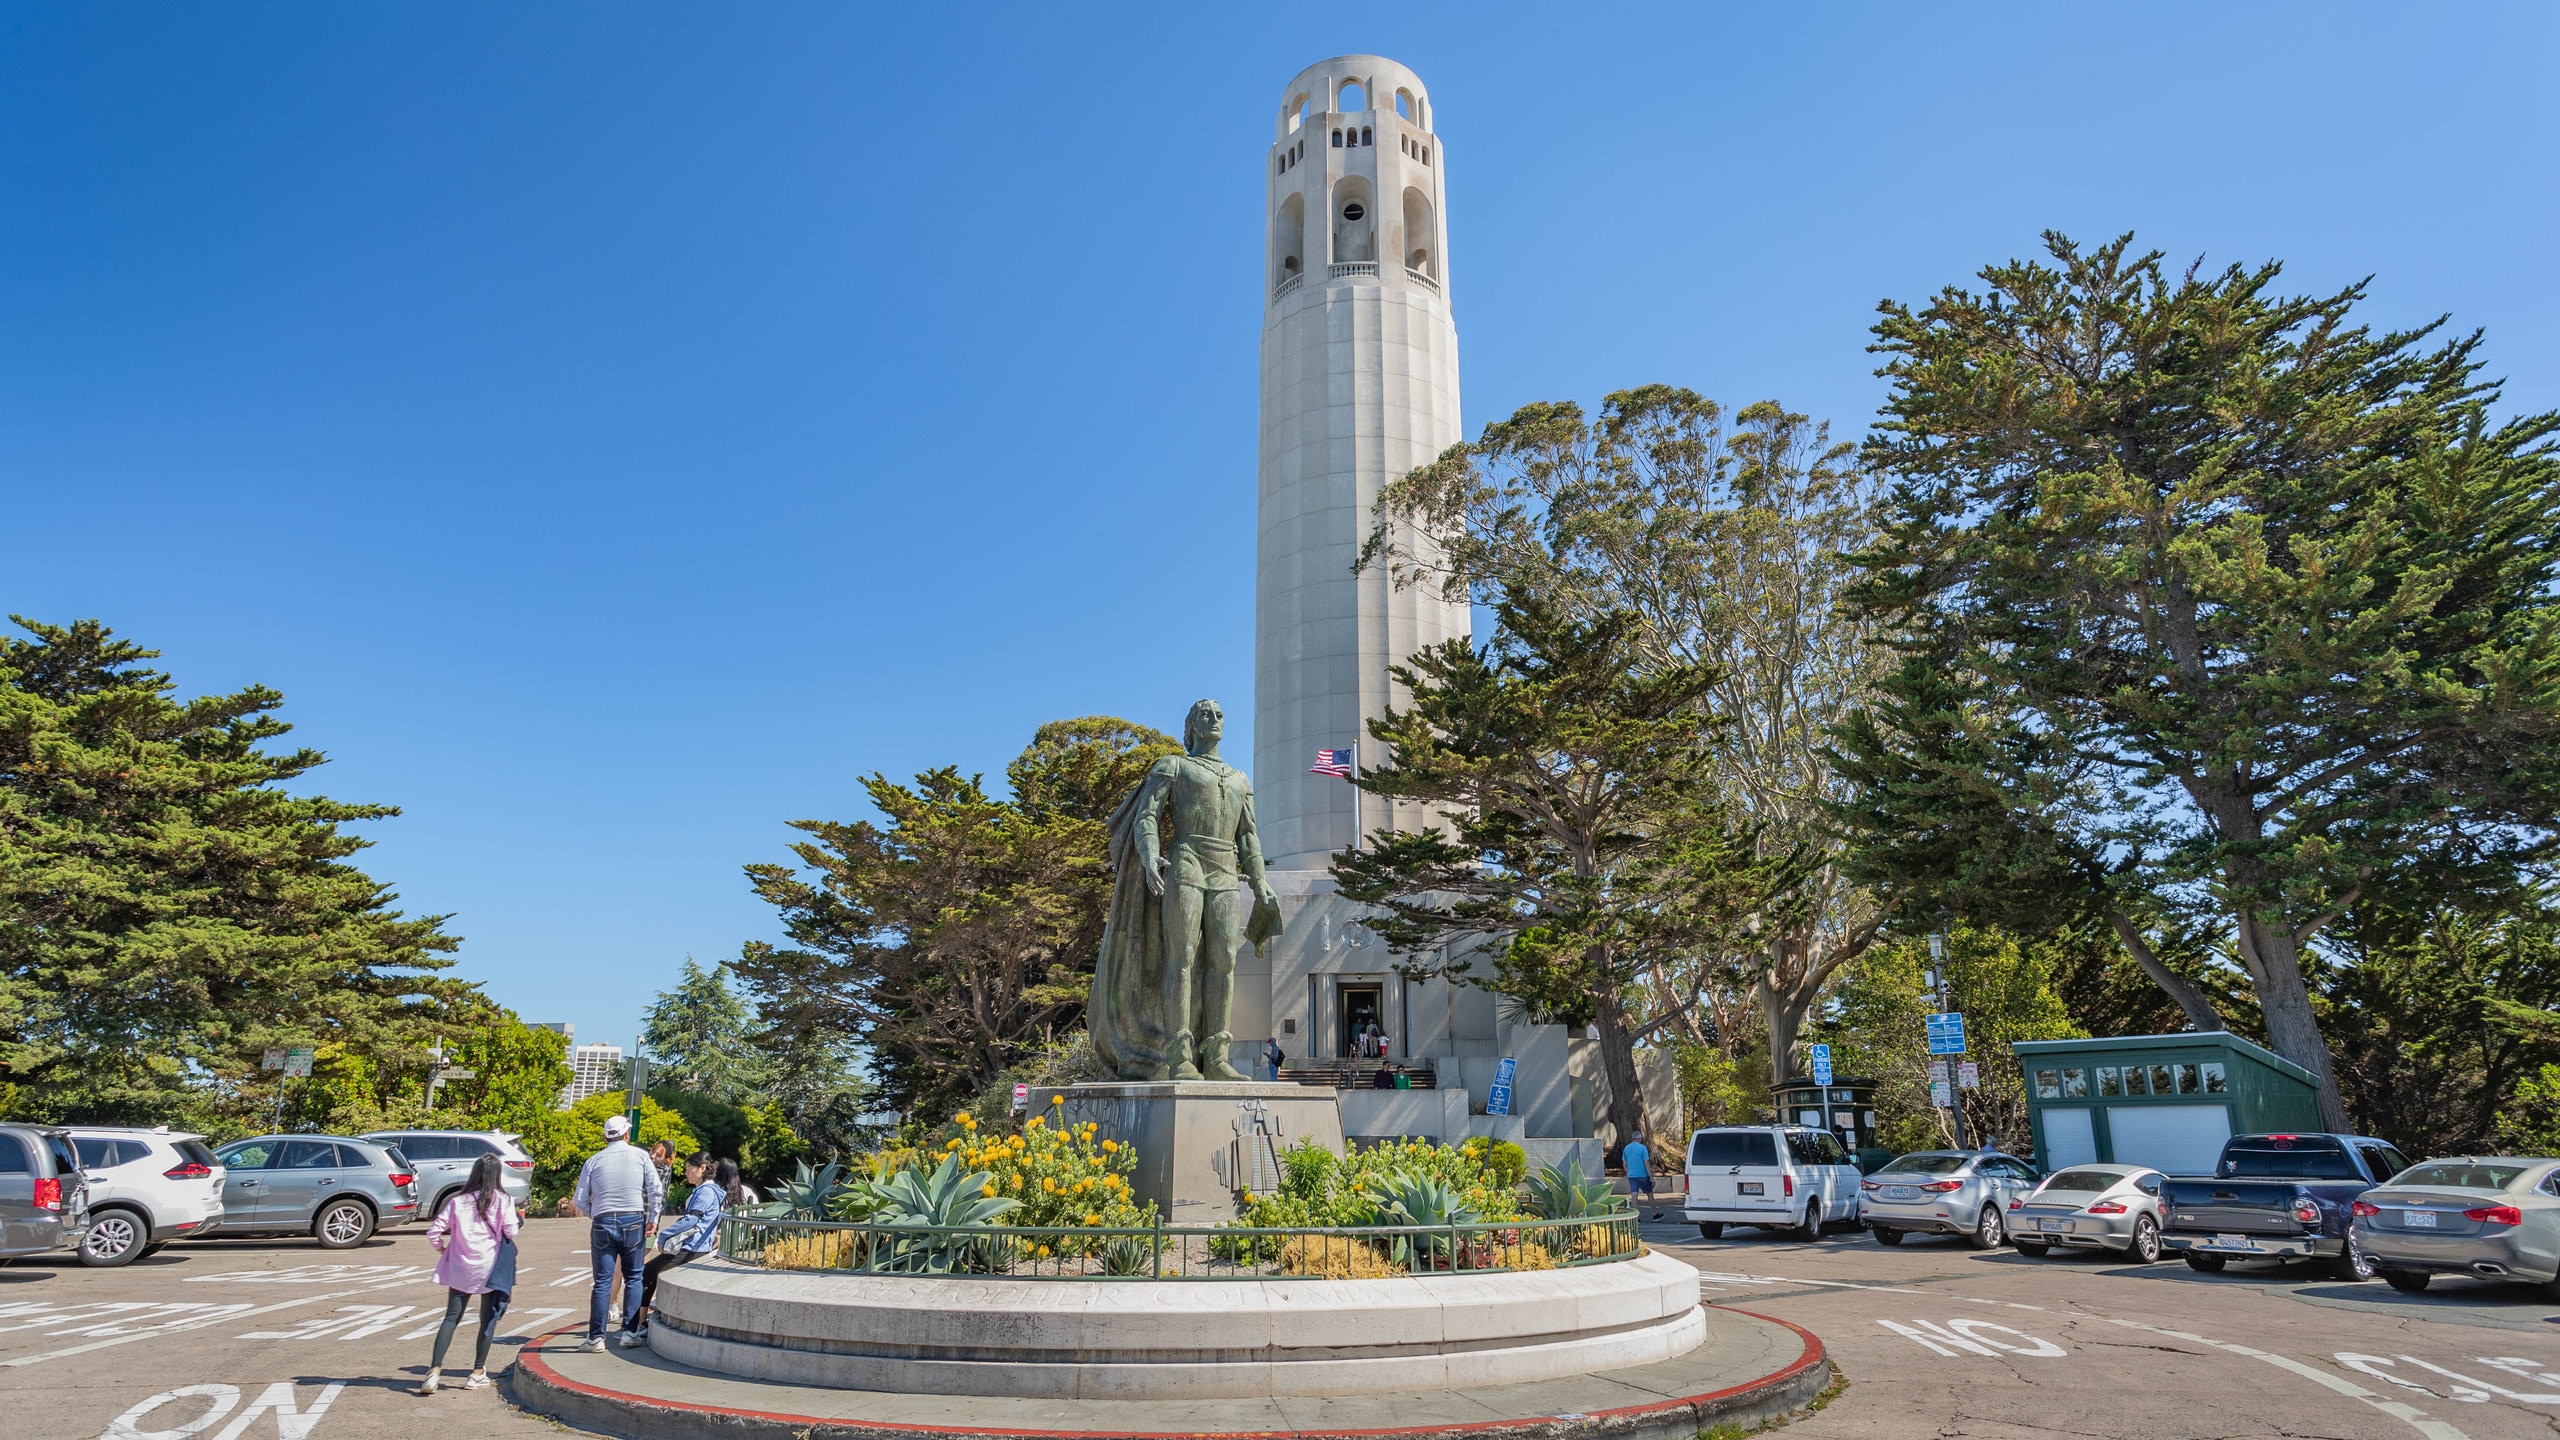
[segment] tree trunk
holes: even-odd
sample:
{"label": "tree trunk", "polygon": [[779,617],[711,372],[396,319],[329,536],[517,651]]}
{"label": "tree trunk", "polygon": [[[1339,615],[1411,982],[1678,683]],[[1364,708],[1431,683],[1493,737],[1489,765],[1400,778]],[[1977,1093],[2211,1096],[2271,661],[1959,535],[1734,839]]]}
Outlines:
{"label": "tree trunk", "polygon": [[2227,1026],[2212,1003],[2210,996],[2199,986],[2172,971],[2160,960],[2140,932],[2122,912],[2111,907],[2107,913],[2116,934],[2148,978],[2177,1004],[2186,1015],[2192,1028],[2198,1031],[2225,1031]]}
{"label": "tree trunk", "polygon": [[[1606,1151],[1606,1160],[1614,1163],[1627,1140],[1645,1131],[1640,1085],[1621,997],[1614,986],[1598,989],[1593,995],[1603,1074],[1609,1088],[1609,1115],[1615,1134]],[[1648,1148],[1659,1150],[1662,1137],[1652,1137]]]}
{"label": "tree trunk", "polygon": [[2349,1132],[2350,1123],[2330,1060],[2330,1052],[2308,996],[2293,935],[2278,926],[2267,926],[2245,912],[2238,918],[2241,956],[2250,969],[2263,1014],[2271,1047],[2280,1055],[2312,1072],[2319,1081],[2319,1104],[2324,1128],[2333,1133]]}
{"label": "tree trunk", "polygon": [[1769,1083],[1773,1088],[1783,1084],[1790,1078],[1793,1048],[1798,1039],[1807,1005],[1783,994],[1765,973],[1756,982],[1770,1046]]}

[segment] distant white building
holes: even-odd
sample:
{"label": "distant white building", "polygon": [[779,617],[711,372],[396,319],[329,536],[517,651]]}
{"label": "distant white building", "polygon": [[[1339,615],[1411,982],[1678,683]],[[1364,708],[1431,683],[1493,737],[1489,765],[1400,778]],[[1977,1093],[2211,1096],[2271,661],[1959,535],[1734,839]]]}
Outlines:
{"label": "distant white building", "polygon": [[556,1108],[566,1110],[585,1098],[598,1094],[616,1092],[624,1087],[623,1052],[618,1045],[599,1043],[574,1046],[570,1053],[574,1079],[563,1091]]}

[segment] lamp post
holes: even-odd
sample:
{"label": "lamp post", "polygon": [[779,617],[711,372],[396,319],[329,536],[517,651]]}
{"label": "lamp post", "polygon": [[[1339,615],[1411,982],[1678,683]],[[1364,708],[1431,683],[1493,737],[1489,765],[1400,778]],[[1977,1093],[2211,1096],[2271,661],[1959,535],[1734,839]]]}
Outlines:
{"label": "lamp post", "polygon": [[[1949,1009],[1945,963],[1947,945],[1944,933],[1933,932],[1926,937],[1931,963],[1923,979],[1932,992],[1939,1013],[1947,1013]],[[1960,1057],[1947,1057],[1949,1097],[1953,1131],[1958,1149],[1970,1149],[1956,1077]],[[1939,1059],[1932,1055],[1933,1064]]]}

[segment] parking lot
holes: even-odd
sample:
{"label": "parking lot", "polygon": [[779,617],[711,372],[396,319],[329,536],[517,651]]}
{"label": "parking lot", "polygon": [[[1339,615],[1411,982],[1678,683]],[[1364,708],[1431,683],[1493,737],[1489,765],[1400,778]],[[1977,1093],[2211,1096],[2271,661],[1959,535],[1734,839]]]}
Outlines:
{"label": "parking lot", "polygon": [[[2144,1267],[2086,1259],[2039,1260],[1919,1238],[1889,1250],[1852,1231],[1804,1245],[1744,1230],[1708,1244],[1691,1226],[1647,1225],[1648,1241],[1700,1267],[1705,1299],[1800,1323],[1820,1335],[1851,1383],[1835,1403],[1787,1432],[1805,1437],[2009,1436],[2191,1437],[2310,1436],[2492,1440],[2553,1435],[2560,1423],[2560,1309],[2523,1290],[2455,1280],[2418,1296],[2251,1266],[2208,1277],[2173,1262]],[[350,1252],[323,1252],[305,1239],[177,1244],[121,1270],[87,1270],[68,1260],[21,1261],[0,1270],[0,1380],[10,1419],[0,1433],[38,1440],[401,1440],[458,1426],[475,1437],[558,1435],[558,1426],[511,1409],[502,1389],[412,1397],[443,1305],[421,1229],[411,1226]],[[588,1276],[583,1223],[538,1220],[525,1231],[520,1289],[491,1355],[497,1370],[527,1336],[583,1321]],[[471,1331],[457,1337],[455,1357],[467,1365]]]}

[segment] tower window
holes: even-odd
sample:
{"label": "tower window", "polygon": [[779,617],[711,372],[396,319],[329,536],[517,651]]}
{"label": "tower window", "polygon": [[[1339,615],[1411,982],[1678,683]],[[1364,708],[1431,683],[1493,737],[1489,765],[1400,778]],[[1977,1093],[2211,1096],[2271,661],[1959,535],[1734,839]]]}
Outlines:
{"label": "tower window", "polygon": [[1332,134],[1332,145],[1336,148],[1341,148],[1343,144],[1343,132],[1339,130],[1335,130]]}
{"label": "tower window", "polygon": [[1367,107],[1364,87],[1357,81],[1348,81],[1341,88],[1338,109],[1344,113],[1353,113],[1365,111]]}
{"label": "tower window", "polygon": [[1360,145],[1367,146],[1373,144],[1369,127],[1364,127],[1360,132]]}
{"label": "tower window", "polygon": [[1418,118],[1417,113],[1418,108],[1416,100],[1409,91],[1399,89],[1395,96],[1395,108],[1398,115],[1410,121]]}
{"label": "tower window", "polygon": [[1427,166],[1431,165],[1431,151],[1429,146],[1424,145],[1421,150],[1421,159],[1423,164]]}

